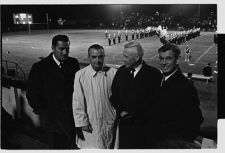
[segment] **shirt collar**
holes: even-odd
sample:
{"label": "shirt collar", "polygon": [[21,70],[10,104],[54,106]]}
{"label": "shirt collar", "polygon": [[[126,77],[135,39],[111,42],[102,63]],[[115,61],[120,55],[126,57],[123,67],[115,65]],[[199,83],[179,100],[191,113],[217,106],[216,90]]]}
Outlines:
{"label": "shirt collar", "polygon": [[143,62],[143,61],[135,68],[135,72],[137,72],[141,69]]}
{"label": "shirt collar", "polygon": [[53,53],[52,55],[54,60],[59,67],[60,63],[55,57]]}
{"label": "shirt collar", "polygon": [[143,62],[142,60],[141,64],[138,65],[135,69],[134,73],[134,77],[135,77],[142,67],[143,63]]}
{"label": "shirt collar", "polygon": [[178,67],[174,72],[169,75],[165,77],[165,81],[173,75],[178,69]]}
{"label": "shirt collar", "polygon": [[93,78],[97,76],[97,74],[103,74],[105,76],[107,76],[106,70],[105,72],[104,69],[100,71],[98,71],[98,72],[93,69],[91,65],[92,64],[89,64],[88,69],[88,70],[90,74]]}

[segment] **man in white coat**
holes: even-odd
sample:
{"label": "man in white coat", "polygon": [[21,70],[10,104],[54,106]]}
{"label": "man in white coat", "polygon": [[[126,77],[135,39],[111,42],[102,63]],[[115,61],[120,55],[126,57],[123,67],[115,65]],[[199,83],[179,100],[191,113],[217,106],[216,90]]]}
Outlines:
{"label": "man in white coat", "polygon": [[97,44],[91,45],[88,50],[88,56],[90,61],[90,65],[78,71],[75,76],[74,86],[73,101],[73,114],[78,133],[77,134],[77,146],[82,149],[87,148],[103,149],[107,149],[114,148],[115,146],[116,125],[115,123],[116,113],[109,100],[109,98],[111,95],[111,86],[116,70],[115,68],[111,68],[104,65],[104,59],[105,55],[103,47]]}

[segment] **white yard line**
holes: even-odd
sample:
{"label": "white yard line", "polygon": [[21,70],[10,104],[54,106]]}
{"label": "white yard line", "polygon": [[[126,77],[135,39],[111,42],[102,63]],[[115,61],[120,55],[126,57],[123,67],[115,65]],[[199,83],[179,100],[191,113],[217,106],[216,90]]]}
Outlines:
{"label": "white yard line", "polygon": [[213,43],[201,56],[193,63],[197,63],[209,50],[215,45]]}
{"label": "white yard line", "polygon": [[158,54],[154,56],[149,59],[153,59],[158,56]]}

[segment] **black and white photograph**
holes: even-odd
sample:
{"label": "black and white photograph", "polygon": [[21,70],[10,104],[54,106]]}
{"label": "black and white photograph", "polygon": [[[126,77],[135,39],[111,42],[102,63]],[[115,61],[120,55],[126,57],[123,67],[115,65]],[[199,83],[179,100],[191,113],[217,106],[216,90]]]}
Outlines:
{"label": "black and white photograph", "polygon": [[218,89],[218,73],[220,62],[218,56],[222,54],[220,48],[223,37],[219,30],[218,10],[222,9],[217,2],[203,3],[159,3],[150,1],[143,3],[76,3],[14,3],[4,3],[0,5],[1,17],[1,150],[59,150],[112,149],[116,150],[139,149],[143,150],[168,149],[218,149],[218,127],[218,95],[224,95]]}

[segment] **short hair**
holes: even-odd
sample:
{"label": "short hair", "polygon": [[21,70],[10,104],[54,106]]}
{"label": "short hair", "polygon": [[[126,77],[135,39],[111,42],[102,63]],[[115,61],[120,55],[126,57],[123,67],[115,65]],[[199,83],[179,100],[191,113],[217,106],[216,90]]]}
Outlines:
{"label": "short hair", "polygon": [[138,52],[138,55],[142,57],[144,55],[144,51],[140,43],[136,41],[132,41],[128,43],[123,47],[126,48],[131,48],[136,47]]}
{"label": "short hair", "polygon": [[68,42],[70,45],[69,37],[65,35],[57,35],[53,37],[52,40],[52,46],[56,46],[58,41]]}
{"label": "short hair", "polygon": [[102,50],[104,54],[104,50],[103,46],[102,46],[98,44],[95,44],[91,45],[88,49],[88,58],[90,55],[90,51],[91,49]]}
{"label": "short hair", "polygon": [[171,51],[173,52],[176,59],[178,59],[178,57],[179,57],[181,52],[179,47],[176,45],[172,43],[167,43],[165,44],[158,49],[158,53],[161,52],[165,52],[169,50],[173,50]]}

